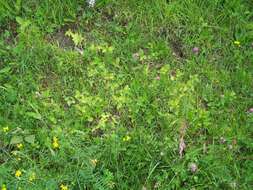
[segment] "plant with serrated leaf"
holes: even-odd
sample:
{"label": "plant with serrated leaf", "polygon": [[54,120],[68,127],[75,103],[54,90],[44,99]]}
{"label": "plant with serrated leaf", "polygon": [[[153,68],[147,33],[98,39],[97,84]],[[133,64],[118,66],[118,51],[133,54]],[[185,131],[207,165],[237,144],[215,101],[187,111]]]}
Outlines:
{"label": "plant with serrated leaf", "polygon": [[78,33],[71,32],[73,31],[70,29],[64,34],[67,36],[71,38],[75,45],[76,46],[81,46],[83,41],[84,41],[84,37],[83,37]]}

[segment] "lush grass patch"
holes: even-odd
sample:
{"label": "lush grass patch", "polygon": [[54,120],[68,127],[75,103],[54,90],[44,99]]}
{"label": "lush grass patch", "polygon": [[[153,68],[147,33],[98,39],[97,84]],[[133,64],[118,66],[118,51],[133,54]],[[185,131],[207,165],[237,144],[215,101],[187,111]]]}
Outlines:
{"label": "lush grass patch", "polygon": [[121,0],[99,1],[95,8],[89,8],[83,0],[38,0],[16,1],[0,0],[0,184],[3,189],[47,190],[58,189],[99,189],[144,189],[251,189],[253,181],[253,146],[252,141],[253,133],[253,24],[253,5],[251,1],[237,0],[215,0],[211,1],[195,0],[155,0],[125,1]]}

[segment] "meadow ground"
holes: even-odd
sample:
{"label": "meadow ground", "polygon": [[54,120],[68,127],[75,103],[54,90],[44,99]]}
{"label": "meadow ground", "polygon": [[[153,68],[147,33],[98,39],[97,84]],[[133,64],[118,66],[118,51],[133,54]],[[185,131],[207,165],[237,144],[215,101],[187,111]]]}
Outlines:
{"label": "meadow ground", "polygon": [[105,190],[110,189],[123,190],[216,189],[253,189],[253,179],[253,1],[247,0],[99,0],[94,8],[89,8],[83,0],[0,0],[0,190]]}

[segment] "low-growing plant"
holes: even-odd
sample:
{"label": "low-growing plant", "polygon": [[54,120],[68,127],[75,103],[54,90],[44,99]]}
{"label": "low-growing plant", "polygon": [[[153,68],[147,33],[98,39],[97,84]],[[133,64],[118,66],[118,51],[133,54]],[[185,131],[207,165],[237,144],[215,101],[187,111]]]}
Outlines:
{"label": "low-growing plant", "polygon": [[252,93],[252,44],[250,21],[252,15],[250,2],[242,1],[161,1],[108,1],[98,0],[93,8],[82,0],[68,1],[11,1],[1,0],[0,5],[0,53],[0,186],[1,190],[18,189],[36,190],[43,189],[75,190],[80,189],[126,189],[157,189],[161,190],[176,189],[251,189],[253,176],[252,153],[252,126],[253,122]]}

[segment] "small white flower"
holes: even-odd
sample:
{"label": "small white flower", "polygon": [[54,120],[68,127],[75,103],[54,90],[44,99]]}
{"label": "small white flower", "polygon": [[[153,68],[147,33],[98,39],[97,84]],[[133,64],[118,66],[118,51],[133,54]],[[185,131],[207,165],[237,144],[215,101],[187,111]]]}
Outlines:
{"label": "small white flower", "polygon": [[238,184],[234,181],[235,182],[231,182],[230,185],[231,188],[236,189],[237,185]]}
{"label": "small white flower", "polygon": [[94,7],[95,5],[95,0],[87,0],[87,2],[89,5],[89,7]]}
{"label": "small white flower", "polygon": [[220,138],[220,143],[223,144],[226,142],[226,139],[223,137]]}
{"label": "small white flower", "polygon": [[198,169],[198,168],[197,164],[193,163],[190,163],[189,166],[190,171],[193,173],[195,173]]}

